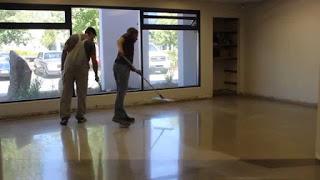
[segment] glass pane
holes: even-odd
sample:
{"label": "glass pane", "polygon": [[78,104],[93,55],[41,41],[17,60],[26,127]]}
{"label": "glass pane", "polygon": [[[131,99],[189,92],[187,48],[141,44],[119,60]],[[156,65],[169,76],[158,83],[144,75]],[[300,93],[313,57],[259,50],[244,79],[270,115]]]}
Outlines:
{"label": "glass pane", "polygon": [[159,12],[144,12],[144,15],[150,15],[165,16],[170,16],[185,17],[194,17],[198,16],[195,14],[191,14],[179,13],[175,13]]}
{"label": "glass pane", "polygon": [[61,55],[63,46],[69,35],[69,30],[10,30],[2,29],[0,32],[0,102],[11,101],[15,101],[37,99],[43,99],[55,97],[59,97],[61,89],[61,81],[60,79],[61,73],[60,69],[61,65]]}
{"label": "glass pane", "polygon": [[92,27],[96,30],[98,35],[100,34],[99,25],[100,25],[100,21],[99,10],[101,9],[93,8],[72,8],[72,29],[73,33],[84,33],[85,29],[90,26]]}
{"label": "glass pane", "polygon": [[[100,21],[100,17],[99,13],[100,9],[94,8],[72,8],[72,32],[75,33],[84,33],[87,27],[91,26],[92,27],[96,30],[97,34],[96,43],[96,51],[97,59],[99,64],[98,73],[101,80],[102,81],[103,80],[101,76],[101,68],[100,47]],[[100,89],[99,85],[95,80],[95,75],[93,70],[91,61],[90,60],[90,65],[91,67],[89,71],[88,84],[88,94],[99,94],[97,93],[107,92],[105,88]]]}
{"label": "glass pane", "polygon": [[[167,30],[143,30],[143,45],[144,43],[143,52],[143,58],[144,76],[157,88],[169,88],[190,86],[194,86],[198,85],[198,31]],[[146,82],[144,85],[144,89],[151,89]]]}
{"label": "glass pane", "polygon": [[[118,53],[117,40],[126,32],[129,27],[133,27],[139,30],[140,18],[140,10],[130,10],[108,9],[101,9],[99,14],[100,26],[100,35],[99,39],[100,55],[101,79],[102,87],[103,91],[110,92],[116,92],[116,86],[113,69],[113,65]],[[141,77],[135,73],[131,72],[128,84],[128,91],[136,91],[141,89]],[[139,37],[134,46],[134,55],[133,64],[137,69],[141,69],[141,62],[140,51],[141,53],[140,44],[140,37]]]}
{"label": "glass pane", "polygon": [[65,12],[63,11],[56,11],[38,10],[0,10],[0,15],[1,17],[0,22],[5,22],[24,23],[65,23]]}
{"label": "glass pane", "polygon": [[148,24],[163,25],[189,25],[194,26],[196,25],[196,21],[192,20],[185,20],[171,19],[155,18],[145,18],[144,20],[144,24]]}

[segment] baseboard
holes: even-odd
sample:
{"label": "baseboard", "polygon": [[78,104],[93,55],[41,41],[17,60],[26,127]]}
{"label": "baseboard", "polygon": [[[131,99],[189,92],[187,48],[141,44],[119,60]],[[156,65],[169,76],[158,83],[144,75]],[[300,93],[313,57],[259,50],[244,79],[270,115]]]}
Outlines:
{"label": "baseboard", "polygon": [[284,103],[298,105],[309,107],[316,108],[318,107],[318,104],[316,103],[312,103],[308,102],[298,101],[287,99],[280,98],[267,96],[260,95],[256,94],[248,93],[239,93],[238,96],[249,97],[262,99],[271,101]]}
{"label": "baseboard", "polygon": [[[45,116],[50,115],[54,115],[58,117],[59,119],[59,110],[54,110],[56,111],[41,112],[31,113],[27,113],[16,115],[18,114],[12,115],[6,115],[0,116],[0,120],[14,120],[25,119],[29,119],[33,117]],[[126,104],[125,106],[127,107],[131,107],[147,105],[151,105],[166,104],[170,103],[190,101],[201,100],[210,99],[210,97],[203,97],[195,96],[193,97],[184,98],[178,99],[174,99],[170,102],[164,101],[151,101],[147,102]],[[114,104],[109,104],[107,105],[99,105],[91,106],[87,107],[87,112],[90,112],[98,110],[103,110],[110,109],[114,108]],[[72,108],[70,112],[74,113],[76,112],[76,108]]]}

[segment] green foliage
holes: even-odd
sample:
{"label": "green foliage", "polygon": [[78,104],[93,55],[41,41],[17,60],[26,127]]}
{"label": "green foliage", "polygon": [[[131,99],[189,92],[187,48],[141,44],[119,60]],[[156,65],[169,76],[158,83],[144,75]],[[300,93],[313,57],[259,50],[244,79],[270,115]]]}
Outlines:
{"label": "green foliage", "polygon": [[[22,44],[26,45],[27,43],[31,38],[30,32],[29,34],[27,30],[12,30],[0,29],[0,46],[4,44],[8,44],[13,43],[18,44],[16,45]],[[9,20],[13,18],[17,15],[17,11],[8,11],[0,10],[0,17],[4,20]]]}
{"label": "green foliage", "polygon": [[171,83],[173,79],[173,74],[169,72],[169,73],[165,75],[165,79],[167,83]]}
{"label": "green foliage", "polygon": [[31,38],[31,37],[30,33],[26,30],[7,30],[1,29],[0,32],[0,46],[6,44],[8,44],[13,43],[17,45],[21,44],[26,45],[27,43]]}
{"label": "green foliage", "polygon": [[177,49],[169,51],[167,53],[169,56],[170,62],[170,66],[173,67],[177,67],[178,63],[177,65],[178,61],[178,53]]}
{"label": "green foliage", "polygon": [[86,28],[90,26],[94,28],[97,32],[98,36],[99,34],[99,13],[98,9],[82,8],[73,8],[72,11],[72,27],[73,33],[79,33],[84,32]]}
{"label": "green foliage", "polygon": [[2,21],[7,22],[19,22],[26,23],[30,22],[37,23],[53,23],[51,22],[58,23],[63,23],[65,17],[64,12],[58,11],[43,11],[23,10],[0,10],[0,14],[2,18]]}
{"label": "green foliage", "polygon": [[[5,22],[64,22],[64,17],[63,12],[53,11],[42,12],[32,11],[25,11],[21,10],[17,11],[12,10],[8,11],[4,10],[0,10],[0,16],[3,20]],[[26,45],[32,38],[32,36],[29,30],[7,30],[3,29],[1,30],[0,31],[0,46],[2,45],[6,45],[12,43],[19,45],[21,44]],[[49,30],[46,30],[41,40],[41,43],[49,49],[53,49],[55,44],[56,36],[54,32]]]}
{"label": "green foliage", "polygon": [[50,50],[54,50],[55,46],[56,37],[56,33],[54,31],[50,30],[46,30],[42,36],[41,41],[42,45],[43,45],[49,49]]}
{"label": "green foliage", "polygon": [[[177,47],[178,39],[178,34],[176,30],[151,30],[153,31],[149,31],[150,35],[151,41],[152,42],[159,46],[165,46],[169,47],[170,50],[174,49]],[[176,19],[158,19],[154,22],[152,23],[159,24],[164,24],[171,25],[176,24],[178,23]]]}
{"label": "green foliage", "polygon": [[23,56],[33,56],[33,57],[37,56],[38,52],[37,51],[27,50],[13,49],[11,50],[15,51],[18,55]]}
{"label": "green foliage", "polygon": [[40,90],[42,82],[37,78],[33,80],[32,83],[31,83],[29,88],[19,89],[19,90],[16,95],[16,98],[14,99],[18,100],[35,99],[40,97]]}
{"label": "green foliage", "polygon": [[170,48],[168,49],[173,49],[177,47],[178,38],[177,37],[177,31],[173,30],[151,30],[153,31],[149,31],[150,35],[151,41],[152,42],[159,46],[166,46]]}

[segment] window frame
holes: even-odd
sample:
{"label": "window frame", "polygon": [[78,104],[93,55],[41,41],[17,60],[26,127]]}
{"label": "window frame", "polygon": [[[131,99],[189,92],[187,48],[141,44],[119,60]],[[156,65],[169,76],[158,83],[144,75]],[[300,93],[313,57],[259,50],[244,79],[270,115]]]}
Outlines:
{"label": "window frame", "polygon": [[72,29],[71,14],[71,8],[70,6],[60,5],[40,5],[34,4],[30,5],[22,4],[1,4],[0,2],[1,6],[0,9],[3,10],[37,10],[58,11],[64,11],[65,15],[65,22],[63,23],[31,23],[11,22],[0,22],[0,29]]}
{"label": "window frame", "polygon": [[[157,90],[173,89],[186,88],[197,87],[201,87],[201,79],[200,75],[201,75],[200,45],[200,11],[194,10],[183,10],[169,9],[171,10],[165,9],[155,9],[149,8],[151,9],[144,9],[140,11],[140,22],[141,26],[140,27],[141,47],[143,47],[143,30],[167,30],[196,31],[198,32],[198,51],[199,49],[198,57],[198,65],[199,65],[197,70],[198,76],[198,80],[197,85],[190,86],[162,88],[157,88]],[[196,22],[196,26],[188,25],[172,25],[150,24],[145,24],[144,20],[149,18],[151,17],[154,19],[167,19],[188,20],[193,20]],[[159,13],[165,13],[194,14],[195,16],[196,17],[186,16],[167,16],[159,15],[161,16],[153,15],[147,15],[143,14],[146,12]],[[144,70],[143,66],[144,62],[143,55],[143,48],[141,48],[141,67],[142,75]],[[145,83],[142,79],[141,83],[142,91],[152,91],[152,89],[145,89],[144,84]]]}
{"label": "window frame", "polygon": [[[143,30],[196,30],[194,31],[200,30],[200,11],[192,10],[170,10],[166,11],[161,9],[144,9],[146,10],[141,10],[141,15],[143,19],[166,19],[185,20],[192,20],[197,23],[194,27],[191,23],[191,25],[179,25],[151,24],[146,24],[143,20],[141,24]],[[176,16],[156,15],[146,15],[143,13],[149,13],[171,13],[188,14],[192,14],[196,16]]]}

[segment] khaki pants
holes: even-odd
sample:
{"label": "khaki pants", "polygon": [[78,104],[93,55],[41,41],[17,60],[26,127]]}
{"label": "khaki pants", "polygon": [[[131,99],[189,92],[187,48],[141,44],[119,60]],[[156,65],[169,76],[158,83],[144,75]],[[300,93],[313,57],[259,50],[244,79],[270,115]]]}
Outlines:
{"label": "khaki pants", "polygon": [[76,118],[79,119],[83,118],[85,113],[86,113],[86,99],[88,83],[88,69],[87,67],[83,68],[84,67],[78,68],[75,67],[71,68],[67,68],[63,74],[62,80],[63,82],[63,89],[61,98],[60,103],[60,117],[61,119],[66,118],[70,118],[71,108],[71,101],[73,93],[74,86],[74,82],[76,83],[77,105],[77,111]]}

